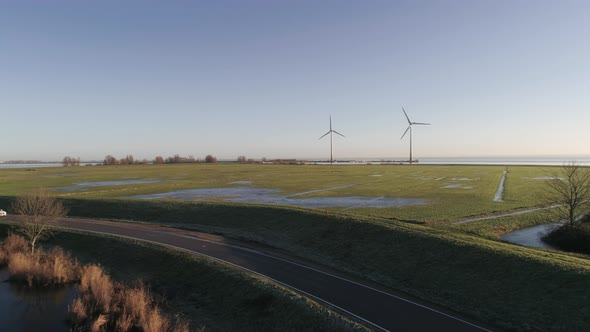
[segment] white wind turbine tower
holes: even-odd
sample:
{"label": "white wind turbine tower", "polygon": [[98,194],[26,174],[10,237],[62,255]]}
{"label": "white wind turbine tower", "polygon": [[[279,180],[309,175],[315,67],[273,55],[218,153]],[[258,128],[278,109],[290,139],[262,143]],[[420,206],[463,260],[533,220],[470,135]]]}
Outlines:
{"label": "white wind turbine tower", "polygon": [[430,123],[426,123],[412,122],[409,118],[404,108],[402,106],[402,110],[409,124],[403,135],[401,136],[400,141],[405,136],[408,131],[410,132],[410,155],[409,162],[411,165],[413,161],[412,150],[412,126],[415,125],[430,125]]}
{"label": "white wind turbine tower", "polygon": [[345,137],[345,136],[332,129],[331,114],[330,117],[330,130],[319,138],[320,139],[321,139],[327,135],[330,134],[330,162],[332,165],[333,161],[333,137],[332,133],[338,134],[339,135],[343,137]]}

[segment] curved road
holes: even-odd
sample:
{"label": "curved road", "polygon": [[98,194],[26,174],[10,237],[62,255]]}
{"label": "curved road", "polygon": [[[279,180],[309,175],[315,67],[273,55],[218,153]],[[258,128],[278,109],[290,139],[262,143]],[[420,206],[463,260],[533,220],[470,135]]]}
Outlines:
{"label": "curved road", "polygon": [[[349,315],[377,330],[394,331],[490,331],[490,330],[426,305],[417,303],[394,294],[296,262],[248,248],[236,245],[220,236],[154,225],[138,224],[67,218],[60,223],[60,227],[83,231],[93,232],[136,239],[164,245],[224,262],[270,279]],[[10,221],[15,220],[10,216],[4,220]]]}

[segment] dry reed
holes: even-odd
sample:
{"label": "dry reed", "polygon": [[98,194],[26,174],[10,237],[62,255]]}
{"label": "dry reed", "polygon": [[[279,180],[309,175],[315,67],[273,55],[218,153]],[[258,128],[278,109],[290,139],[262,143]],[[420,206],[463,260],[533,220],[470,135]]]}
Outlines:
{"label": "dry reed", "polygon": [[163,314],[149,292],[148,288],[140,282],[134,287],[128,287],[112,281],[109,275],[105,273],[101,266],[95,264],[81,266],[60,248],[53,248],[46,252],[39,250],[32,253],[28,243],[22,236],[10,234],[0,246],[0,264],[6,264],[12,281],[26,282],[30,286],[46,286],[70,283],[79,281],[79,295],[69,307],[70,321],[74,331],[90,331],[95,332],[108,331],[179,332],[189,332],[189,322],[178,319],[173,322],[167,315]]}
{"label": "dry reed", "polygon": [[52,249],[47,252],[40,250],[33,254],[30,252],[28,244],[25,239],[17,235],[9,235],[3,243],[0,250],[2,263],[7,264],[11,280],[16,281],[25,282],[30,286],[41,286],[65,284],[74,282],[79,279],[79,264],[61,249],[57,248]]}

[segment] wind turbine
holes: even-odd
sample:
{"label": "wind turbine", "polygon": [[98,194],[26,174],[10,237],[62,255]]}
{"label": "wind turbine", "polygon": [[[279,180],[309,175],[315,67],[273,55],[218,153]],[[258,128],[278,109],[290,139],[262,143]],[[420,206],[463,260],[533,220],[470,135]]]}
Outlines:
{"label": "wind turbine", "polygon": [[410,132],[410,157],[409,162],[411,165],[413,161],[412,150],[412,126],[415,125],[430,125],[430,123],[426,123],[412,122],[409,118],[404,108],[402,106],[402,110],[409,124],[403,135],[401,136],[400,141],[405,136],[408,131]]}
{"label": "wind turbine", "polygon": [[327,135],[330,134],[330,162],[332,165],[333,161],[333,137],[332,133],[338,134],[339,135],[343,137],[345,137],[345,136],[332,129],[331,114],[330,117],[330,130],[319,138],[320,139],[321,139]]}

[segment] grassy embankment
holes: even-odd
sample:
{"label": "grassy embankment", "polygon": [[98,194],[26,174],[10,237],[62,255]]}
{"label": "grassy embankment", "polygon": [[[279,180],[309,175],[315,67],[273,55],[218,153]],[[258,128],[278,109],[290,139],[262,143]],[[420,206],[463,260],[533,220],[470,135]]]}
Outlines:
{"label": "grassy embankment", "polygon": [[[590,330],[589,311],[584,294],[589,285],[590,266],[587,260],[562,254],[517,247],[462,234],[464,230],[481,236],[495,238],[505,230],[538,222],[519,217],[448,227],[448,223],[457,219],[534,206],[539,202],[535,194],[545,184],[533,178],[551,173],[551,168],[525,167],[510,167],[503,203],[494,203],[492,199],[504,167],[438,166],[363,166],[339,167],[232,165],[166,166],[95,167],[71,169],[44,170],[31,176],[16,172],[27,185],[21,187],[11,175],[0,179],[0,186],[10,188],[15,193],[31,188],[67,185],[76,182],[123,179],[127,176],[169,178],[174,181],[155,184],[94,188],[58,194],[68,200],[72,215],[112,219],[138,220],[191,228],[259,242],[289,251],[293,254],[368,278],[505,328],[527,330]],[[319,211],[254,205],[113,200],[79,200],[75,197],[101,198],[118,197],[183,189],[227,186],[231,181],[253,181],[256,187],[281,189],[286,194],[353,183],[363,184],[301,196],[371,196],[428,198],[429,206],[377,209],[353,209],[341,214],[338,207]],[[395,219],[423,221],[440,229],[398,223]],[[469,188],[442,188],[448,184],[462,184]],[[171,177],[184,177],[177,181]]]}
{"label": "grassy embankment", "polygon": [[590,260],[565,254],[520,247],[458,233],[443,229],[393,222],[383,223],[377,220],[351,218],[346,216],[328,215],[302,209],[230,204],[110,200],[90,201],[74,200],[68,202],[71,214],[92,217],[131,219],[203,230],[259,242],[289,251],[293,254],[349,272],[442,305],[506,329],[523,330],[569,331],[590,329],[590,305],[586,302],[590,284]]}
{"label": "grassy embankment", "polygon": [[[109,237],[97,236],[68,232],[60,232],[43,245],[47,246],[58,245],[74,253],[81,264],[92,264],[86,270],[91,271],[98,262],[114,279],[132,287],[125,290],[125,297],[116,292],[110,297],[136,299],[140,304],[148,292],[136,286],[138,275],[142,278],[143,283],[149,287],[149,292],[155,297],[158,307],[168,314],[176,314],[191,321],[192,330],[203,326],[206,331],[249,331],[274,330],[289,331],[316,330],[329,331],[364,330],[364,328],[317,304],[283,288],[218,263],[214,263],[198,257],[152,245]],[[103,285],[99,289],[110,288],[101,273],[92,273],[92,277],[82,281],[82,285],[89,285],[93,282]],[[0,239],[7,235],[9,227],[0,223]],[[112,281],[111,288],[115,291],[122,288]],[[81,311],[79,302],[73,308],[74,313]],[[121,308],[133,306],[120,305]],[[95,301],[99,304],[106,301]],[[90,287],[81,287],[86,290]]]}
{"label": "grassy embankment", "polygon": [[459,232],[491,239],[498,240],[503,235],[519,229],[550,222],[553,216],[543,211],[538,211],[519,215],[509,216],[494,219],[477,221],[465,224],[449,225],[449,230],[455,230]]}

